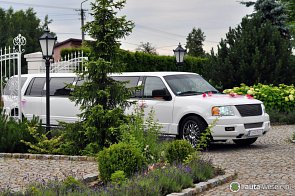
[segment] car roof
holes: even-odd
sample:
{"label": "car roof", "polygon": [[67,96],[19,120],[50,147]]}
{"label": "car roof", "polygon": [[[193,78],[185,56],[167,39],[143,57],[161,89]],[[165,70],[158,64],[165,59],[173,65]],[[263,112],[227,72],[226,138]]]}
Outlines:
{"label": "car roof", "polygon": [[[170,71],[172,72],[132,72],[114,73],[110,74],[110,76],[160,76],[176,75],[191,74],[195,74],[197,73],[183,72],[174,72]],[[75,77],[78,75],[75,73],[50,73],[50,77]],[[35,74],[24,74],[21,76],[26,77],[46,77],[45,73],[39,73]]]}

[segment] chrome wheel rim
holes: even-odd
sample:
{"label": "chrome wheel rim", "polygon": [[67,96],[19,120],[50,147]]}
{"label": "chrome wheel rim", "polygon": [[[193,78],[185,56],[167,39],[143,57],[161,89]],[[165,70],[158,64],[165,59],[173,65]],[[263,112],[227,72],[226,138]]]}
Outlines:
{"label": "chrome wheel rim", "polygon": [[198,124],[194,121],[192,120],[186,121],[183,127],[183,139],[184,139],[190,142],[195,149],[196,145],[197,147],[198,141],[201,135],[201,131]]}

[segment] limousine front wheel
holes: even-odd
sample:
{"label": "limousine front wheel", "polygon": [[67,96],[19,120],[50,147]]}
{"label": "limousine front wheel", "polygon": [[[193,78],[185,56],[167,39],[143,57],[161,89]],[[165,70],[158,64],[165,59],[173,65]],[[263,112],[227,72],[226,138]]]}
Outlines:
{"label": "limousine front wheel", "polygon": [[206,128],[206,126],[205,124],[199,117],[195,116],[187,116],[182,122],[180,126],[180,128],[178,138],[180,139],[184,139],[188,141],[192,144],[193,147],[197,147],[197,145],[202,133]]}

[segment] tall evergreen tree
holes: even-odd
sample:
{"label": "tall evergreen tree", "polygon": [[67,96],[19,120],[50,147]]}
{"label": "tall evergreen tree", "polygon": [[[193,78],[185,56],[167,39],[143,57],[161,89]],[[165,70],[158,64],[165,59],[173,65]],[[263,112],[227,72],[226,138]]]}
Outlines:
{"label": "tall evergreen tree", "polygon": [[202,57],[205,55],[205,51],[203,49],[203,43],[205,39],[205,35],[204,34],[200,28],[196,29],[197,28],[193,28],[192,32],[190,32],[186,40],[186,49],[188,49],[188,55],[194,56],[197,57]]}
{"label": "tall evergreen tree", "polygon": [[289,28],[287,22],[288,18],[287,14],[287,10],[285,6],[280,2],[276,0],[258,0],[255,2],[250,1],[248,2],[242,2],[242,4],[246,4],[247,7],[254,5],[255,14],[254,12],[252,16],[259,14],[263,22],[269,21],[274,26],[278,28],[282,36],[288,39],[290,39],[290,35]]}
{"label": "tall evergreen tree", "polygon": [[80,76],[86,80],[81,86],[76,86],[72,98],[79,105],[82,111],[81,116],[83,120],[82,125],[84,128],[84,132],[88,145],[85,149],[91,153],[95,153],[104,147],[109,145],[117,141],[119,134],[119,126],[125,121],[124,109],[128,104],[127,99],[131,96],[131,91],[125,88],[124,84],[113,80],[107,75],[110,73],[121,72],[123,67],[118,62],[118,55],[120,43],[117,40],[125,37],[131,32],[134,25],[131,21],[126,20],[125,16],[117,17],[117,11],[124,8],[125,0],[118,1],[112,0],[97,0],[93,3],[91,3],[93,20],[85,25],[84,29],[95,41],[87,43],[90,48],[90,52],[89,61],[86,65],[86,69]]}
{"label": "tall evergreen tree", "polygon": [[243,83],[250,85],[257,83],[272,83],[276,84],[283,83],[291,83],[294,79],[292,79],[294,72],[294,66],[290,65],[291,50],[289,41],[281,37],[280,32],[269,22],[264,23],[261,25],[262,22],[260,17],[253,17],[252,19],[244,18],[241,24],[236,29],[230,29],[226,36],[226,39],[221,41],[218,47],[218,53],[216,56],[214,63],[217,72],[214,79],[222,82],[224,88],[231,88],[240,84]]}

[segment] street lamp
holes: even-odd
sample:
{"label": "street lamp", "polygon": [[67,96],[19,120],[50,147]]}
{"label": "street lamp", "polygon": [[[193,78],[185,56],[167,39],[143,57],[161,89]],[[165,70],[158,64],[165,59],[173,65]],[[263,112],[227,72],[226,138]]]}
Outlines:
{"label": "street lamp", "polygon": [[50,130],[50,92],[49,75],[50,59],[52,58],[53,54],[53,49],[57,38],[51,35],[49,30],[48,27],[47,27],[44,34],[39,38],[40,45],[42,50],[43,58],[44,60],[45,58],[46,74],[46,131],[49,132]]}
{"label": "street lamp", "polygon": [[178,47],[174,50],[173,51],[176,58],[176,60],[178,67],[178,71],[180,67],[183,62],[184,56],[186,52],[186,49],[183,49],[180,43],[179,43]]}

